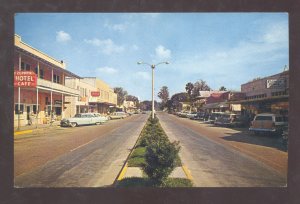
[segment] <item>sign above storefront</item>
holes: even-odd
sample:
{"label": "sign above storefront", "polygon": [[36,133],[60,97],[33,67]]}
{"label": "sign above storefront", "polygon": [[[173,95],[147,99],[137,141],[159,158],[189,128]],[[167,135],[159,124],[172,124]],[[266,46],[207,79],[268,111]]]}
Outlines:
{"label": "sign above storefront", "polygon": [[99,97],[100,96],[100,92],[96,91],[92,91],[91,94],[92,97]]}
{"label": "sign above storefront", "polygon": [[14,86],[17,87],[36,87],[37,85],[37,77],[35,73],[31,71],[14,71]]}

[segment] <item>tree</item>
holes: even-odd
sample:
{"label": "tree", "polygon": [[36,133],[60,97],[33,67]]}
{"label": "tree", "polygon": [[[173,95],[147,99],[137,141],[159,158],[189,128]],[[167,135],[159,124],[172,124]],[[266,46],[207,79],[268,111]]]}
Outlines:
{"label": "tree", "polygon": [[193,91],[194,87],[193,83],[190,82],[189,81],[186,85],[185,89],[190,99],[191,99],[192,89]]}
{"label": "tree", "polygon": [[163,86],[160,90],[159,94],[158,92],[158,97],[161,99],[162,103],[162,108],[164,108],[169,98],[169,93],[168,88],[167,86]]}
{"label": "tree", "polygon": [[137,97],[132,95],[128,95],[124,98],[126,98],[126,101],[132,101],[136,103],[139,101]]}
{"label": "tree", "polygon": [[188,97],[189,97],[187,93],[185,92],[180,92],[182,93],[177,93],[172,96],[171,99],[171,105],[173,109],[177,108],[178,107],[180,102],[184,102],[188,101]]}
{"label": "tree", "polygon": [[227,91],[227,89],[223,86],[222,85],[219,89],[219,91]]}
{"label": "tree", "polygon": [[203,91],[210,91],[211,89],[207,84],[205,81],[200,79],[201,80],[199,80],[194,83],[194,87],[192,91],[192,97],[193,99],[197,97],[197,95],[198,97],[200,93],[198,92]]}
{"label": "tree", "polygon": [[118,106],[123,105],[123,103],[125,99],[125,98],[127,95],[128,94],[126,90],[122,90],[124,89],[121,87],[115,87],[114,89],[114,93],[118,94],[117,95],[117,104]]}

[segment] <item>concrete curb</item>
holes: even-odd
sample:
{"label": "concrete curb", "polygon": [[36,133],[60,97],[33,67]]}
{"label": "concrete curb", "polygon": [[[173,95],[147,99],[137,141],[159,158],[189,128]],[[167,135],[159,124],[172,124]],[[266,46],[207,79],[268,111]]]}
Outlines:
{"label": "concrete curb", "polygon": [[187,167],[183,165],[182,168],[186,176],[189,180],[193,181],[193,179],[190,173],[190,172]]}
{"label": "concrete curb", "polygon": [[117,181],[119,181],[123,179],[126,174],[128,166],[127,160],[125,164],[125,165],[122,169],[117,179]]}
{"label": "concrete curb", "polygon": [[22,131],[18,131],[14,132],[14,135],[19,135],[31,133],[34,131],[32,130],[26,130]]}

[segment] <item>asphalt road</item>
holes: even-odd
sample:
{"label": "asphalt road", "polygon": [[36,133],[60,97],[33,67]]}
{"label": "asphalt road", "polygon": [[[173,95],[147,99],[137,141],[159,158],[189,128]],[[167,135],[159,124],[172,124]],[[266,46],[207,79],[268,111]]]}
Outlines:
{"label": "asphalt road", "polygon": [[134,115],[125,119],[119,120],[112,120],[105,124],[97,126],[84,126],[72,128],[63,128],[59,127],[55,128],[40,130],[30,135],[23,135],[15,138],[14,149],[15,187],[98,187],[109,186],[113,183],[121,169],[131,149],[134,145],[149,115],[141,114],[139,115]]}
{"label": "asphalt road", "polygon": [[[180,141],[181,148],[180,152],[180,156],[183,163],[190,170],[195,186],[200,187],[277,187],[286,185],[286,174],[281,173],[262,161],[231,146],[220,140],[212,139],[218,134],[222,134],[222,130],[225,137],[225,131],[229,132],[228,128],[222,128],[216,131],[217,128],[203,126],[198,122],[187,119],[181,118],[165,113],[157,113],[161,124],[171,141],[175,140]],[[246,144],[248,149],[252,146],[254,152],[257,145],[251,144]],[[265,150],[270,149],[270,147],[265,147],[259,146],[260,149],[265,148]]]}

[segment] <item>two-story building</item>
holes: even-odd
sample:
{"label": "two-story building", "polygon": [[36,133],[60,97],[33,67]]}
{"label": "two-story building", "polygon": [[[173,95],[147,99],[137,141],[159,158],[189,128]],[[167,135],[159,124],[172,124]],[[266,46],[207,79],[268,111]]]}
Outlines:
{"label": "two-story building", "polygon": [[90,104],[93,100],[97,100],[97,98],[100,93],[99,93],[97,88],[86,82],[85,82],[83,78],[79,79],[75,78],[71,78],[67,77],[65,81],[66,86],[70,87],[79,91],[79,96],[77,97],[69,97],[71,96],[66,97],[66,102],[69,102],[66,106],[65,115],[67,117],[73,117],[76,113],[80,113],[97,112],[97,107],[98,106]]}
{"label": "two-story building", "polygon": [[30,118],[33,118],[33,123],[39,124],[42,123],[46,123],[54,117],[58,119],[64,117],[65,107],[65,97],[79,97],[80,91],[66,86],[65,81],[66,77],[79,79],[80,77],[66,69],[66,65],[63,61],[54,59],[54,58],[27,44],[22,41],[20,36],[15,35],[15,40],[14,71],[21,71],[34,72],[37,77],[37,83],[35,87],[14,87],[14,101],[15,107],[14,124],[16,128],[28,124]]}
{"label": "two-story building", "polygon": [[96,88],[97,92],[99,92],[99,96],[94,96],[89,98],[89,105],[93,107],[96,111],[97,112],[102,114],[106,114],[108,113],[110,108],[112,107],[116,107],[117,105],[117,95],[114,91],[108,84],[101,80],[95,77],[85,77],[81,79],[83,80],[82,81]]}
{"label": "two-story building", "polygon": [[251,115],[264,112],[269,112],[281,114],[286,115],[288,114],[289,102],[288,103],[289,95],[289,70],[284,70],[283,72],[273,75],[262,78],[255,79],[247,83],[241,85],[241,90],[245,95],[245,99],[238,102],[242,104],[242,110],[245,114],[249,114]]}

